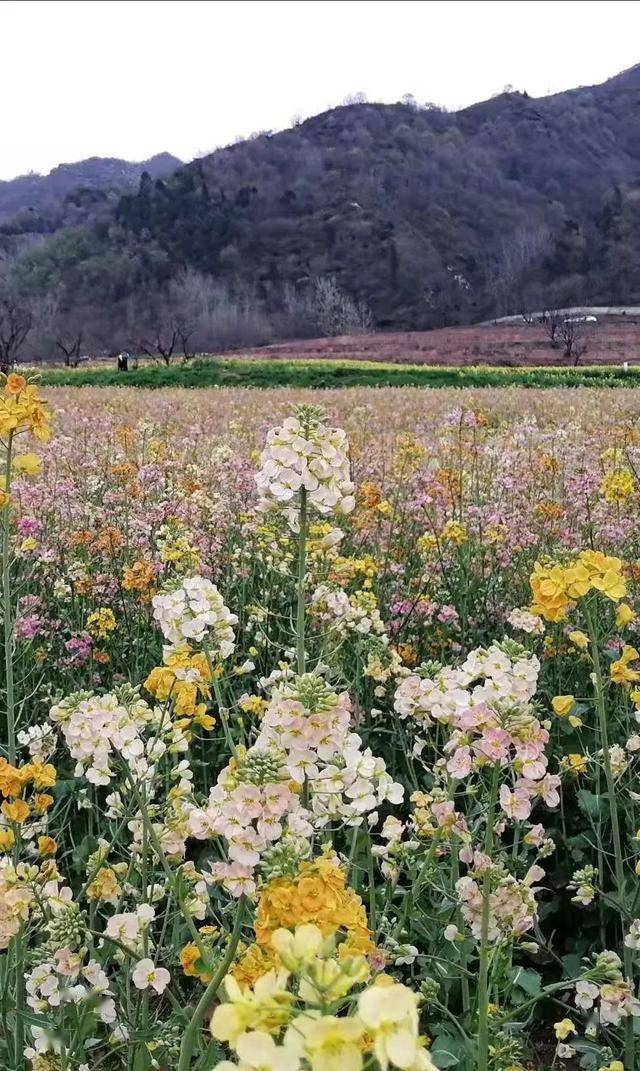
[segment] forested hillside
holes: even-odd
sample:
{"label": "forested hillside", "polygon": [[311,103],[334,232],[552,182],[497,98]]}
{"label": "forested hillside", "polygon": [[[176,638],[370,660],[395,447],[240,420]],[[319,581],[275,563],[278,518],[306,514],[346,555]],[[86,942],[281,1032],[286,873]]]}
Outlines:
{"label": "forested hillside", "polygon": [[[164,176],[142,173],[138,188],[114,199],[90,188],[66,195],[67,220],[34,243],[24,241],[30,223],[23,215],[1,225],[5,286],[32,310],[31,346],[55,348],[55,335],[83,333],[83,345],[103,349],[127,344],[155,352],[269,341],[279,337],[335,333],[342,329],[420,329],[469,322],[533,307],[640,302],[640,65],[601,85],[536,99],[512,91],[454,114],[410,101],[395,105],[356,103],[337,108],[277,134],[267,133],[222,149]],[[50,331],[34,326],[44,308]]]}

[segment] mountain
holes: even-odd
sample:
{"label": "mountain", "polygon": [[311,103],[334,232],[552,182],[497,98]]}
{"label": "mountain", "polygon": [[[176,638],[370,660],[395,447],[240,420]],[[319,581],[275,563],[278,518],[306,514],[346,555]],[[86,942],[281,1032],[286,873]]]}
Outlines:
{"label": "mountain", "polygon": [[279,133],[267,133],[217,151],[161,177],[146,169],[138,183],[94,219],[88,209],[77,227],[65,228],[13,260],[11,269],[22,292],[41,294],[54,285],[66,306],[100,307],[104,334],[109,322],[148,322],[148,334],[158,334],[159,310],[175,309],[207,320],[211,346],[212,324],[223,306],[227,321],[240,322],[262,342],[288,334],[317,334],[328,292],[323,280],[332,282],[334,306],[343,308],[382,329],[420,329],[484,319],[533,307],[640,303],[640,64],[602,84],[535,99],[525,93],[508,92],[455,113],[408,103],[389,105],[358,103],[333,109]]}
{"label": "mountain", "polygon": [[137,187],[143,172],[147,172],[154,178],[166,177],[180,166],[182,161],[168,153],[160,153],[141,163],[135,163],[115,158],[94,157],[71,164],[61,164],[53,169],[46,175],[32,173],[0,182],[0,222],[4,222],[24,212],[38,213],[60,205],[68,195],[79,188],[86,190],[114,190],[123,191]]}

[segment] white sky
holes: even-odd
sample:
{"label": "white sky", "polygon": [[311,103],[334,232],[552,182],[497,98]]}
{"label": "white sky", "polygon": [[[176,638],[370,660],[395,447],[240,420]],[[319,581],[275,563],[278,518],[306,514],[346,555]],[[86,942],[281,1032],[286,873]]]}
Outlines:
{"label": "white sky", "polygon": [[640,2],[524,0],[428,2],[424,0],[285,0],[179,0],[0,0],[0,179],[33,170],[45,173],[56,164],[98,155],[140,160],[165,149],[186,160],[257,130],[288,127],[294,115],[310,116],[340,102],[348,94],[364,91],[370,100],[394,101],[411,92],[418,101],[433,101],[453,109],[487,98],[510,83],[534,96],[601,81],[640,61]]}

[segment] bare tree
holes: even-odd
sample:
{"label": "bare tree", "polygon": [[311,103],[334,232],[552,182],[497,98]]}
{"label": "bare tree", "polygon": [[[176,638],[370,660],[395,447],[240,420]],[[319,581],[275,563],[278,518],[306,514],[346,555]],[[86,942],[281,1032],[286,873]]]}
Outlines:
{"label": "bare tree", "polygon": [[363,334],[372,331],[372,314],[364,302],[357,303],[339,287],[333,276],[321,276],[315,280],[312,305],[315,320],[322,335],[333,336],[344,334]]}
{"label": "bare tree", "polygon": [[7,374],[17,359],[21,348],[25,341],[32,327],[33,321],[33,315],[29,306],[7,288],[0,295],[0,372]]}
{"label": "bare tree", "polygon": [[563,319],[559,327],[559,336],[564,346],[564,352],[563,356],[573,361],[574,367],[578,365],[580,359],[587,350],[587,335],[584,322],[575,317],[568,317]]}
{"label": "bare tree", "polygon": [[180,341],[180,332],[176,318],[171,316],[167,319],[162,318],[154,319],[152,324],[144,334],[138,337],[137,344],[142,352],[155,361],[159,356],[168,367]]}
{"label": "bare tree", "polygon": [[83,330],[80,325],[74,329],[68,331],[60,331],[56,333],[56,345],[63,355],[65,367],[77,367],[80,359],[83,337]]}
{"label": "bare tree", "polygon": [[192,341],[195,331],[195,323],[187,318],[184,314],[180,314],[176,319],[176,325],[178,333],[178,341],[182,354],[184,363],[195,356],[195,351],[192,345]]}
{"label": "bare tree", "polygon": [[559,335],[563,322],[564,317],[560,311],[556,309],[548,309],[543,312],[541,323],[546,334],[549,339],[552,348],[557,348]]}
{"label": "bare tree", "polygon": [[65,367],[76,367],[80,359],[82,346],[87,334],[87,325],[91,323],[91,312],[87,307],[74,306],[64,311],[59,309],[53,319],[52,328],[52,335],[56,349],[63,355]]}
{"label": "bare tree", "polygon": [[527,277],[548,251],[551,245],[551,233],[548,227],[542,224],[521,227],[503,237],[497,257],[487,271],[487,286],[495,301],[498,314],[507,314],[519,308],[522,313],[526,311],[527,298],[532,295],[526,293],[525,284]]}

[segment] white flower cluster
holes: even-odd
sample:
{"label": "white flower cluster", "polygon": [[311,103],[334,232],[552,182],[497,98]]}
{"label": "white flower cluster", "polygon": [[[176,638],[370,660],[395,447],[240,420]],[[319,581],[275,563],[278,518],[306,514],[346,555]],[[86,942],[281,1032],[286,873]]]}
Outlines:
{"label": "white flower cluster", "polygon": [[384,625],[378,609],[355,605],[344,590],[324,584],[317,587],[311,598],[310,605],[311,612],[318,621],[331,627],[340,634],[351,631],[363,635],[373,634],[386,639]]}
{"label": "white flower cluster", "polygon": [[327,426],[316,418],[306,419],[294,416],[286,419],[282,425],[269,431],[266,444],[260,459],[261,467],[255,478],[262,506],[273,504],[289,506],[304,487],[307,493],[309,503],[324,515],[336,511],[343,514],[349,514],[355,506],[354,487],[351,479],[347,437],[343,430]]}
{"label": "white flower cluster", "polygon": [[126,760],[137,779],[142,779],[150,775],[152,769],[149,764],[157,759],[166,749],[166,744],[157,739],[145,744],[140,732],[154,717],[153,711],[144,700],[134,695],[131,702],[125,702],[115,694],[97,695],[80,693],[64,700],[50,709],[49,718],[60,727],[71,756],[77,761],[75,776],[85,776],[91,784],[108,785],[113,775],[109,760],[118,753]]}
{"label": "white flower cluster", "polygon": [[67,1003],[80,1004],[86,1002],[97,1003],[98,1017],[105,1023],[113,1023],[116,1018],[116,1009],[111,993],[107,976],[98,963],[92,960],[83,968],[81,956],[66,947],[57,951],[52,962],[46,961],[36,966],[25,978],[28,1006],[37,1013],[46,1014],[51,1009]]}
{"label": "white flower cluster", "polygon": [[216,586],[209,580],[200,576],[185,578],[179,587],[158,593],[152,600],[154,617],[166,639],[173,645],[180,645],[190,641],[204,644],[215,654],[225,659],[231,655],[235,646],[235,636],[232,625],[237,624],[237,617],[230,612]]}
{"label": "white flower cluster", "polygon": [[386,800],[399,804],[403,795],[402,786],[394,782],[386,771],[385,761],[372,755],[370,749],[362,750],[361,736],[350,731],[351,702],[347,692],[335,693],[317,676],[308,673],[275,690],[262,719],[256,748],[267,750],[276,749],[284,754],[284,763],[290,777],[301,784],[306,778],[309,783],[311,808],[316,818],[314,825],[319,828],[335,818],[352,825],[359,825],[363,818]]}
{"label": "white flower cluster", "polygon": [[513,644],[506,643],[473,650],[459,667],[446,667],[439,670],[432,676],[424,678],[412,673],[398,685],[395,695],[394,709],[402,718],[411,717],[427,729],[435,720],[450,724],[465,710],[483,704],[520,704],[529,702],[535,694],[540,667],[539,659]]}
{"label": "white flower cluster", "polygon": [[[260,723],[260,731],[254,746],[221,772],[205,806],[191,809],[188,820],[189,832],[201,840],[223,835],[228,843],[229,862],[214,864],[214,875],[233,896],[255,892],[254,870],[277,841],[288,835],[307,837],[333,821],[359,827],[366,817],[371,825],[377,820],[376,808],[386,801],[400,804],[404,789],[389,776],[384,761],[362,747],[361,737],[350,731],[351,705],[348,693],[337,694],[317,674],[305,674],[277,686]],[[292,788],[292,782],[299,786],[306,782],[309,807],[302,805],[299,789]]]}
{"label": "white flower cluster", "polygon": [[507,622],[512,628],[523,631],[528,634],[535,635],[541,635],[544,631],[544,621],[537,615],[532,613],[525,608],[514,608],[507,617]]}
{"label": "white flower cluster", "polygon": [[601,1026],[618,1026],[623,1019],[640,1016],[640,1002],[635,995],[631,982],[625,979],[620,969],[622,964],[616,953],[606,950],[597,955],[594,968],[589,971],[590,979],[579,980],[575,985],[574,1003],[579,1009],[595,1014]]}

